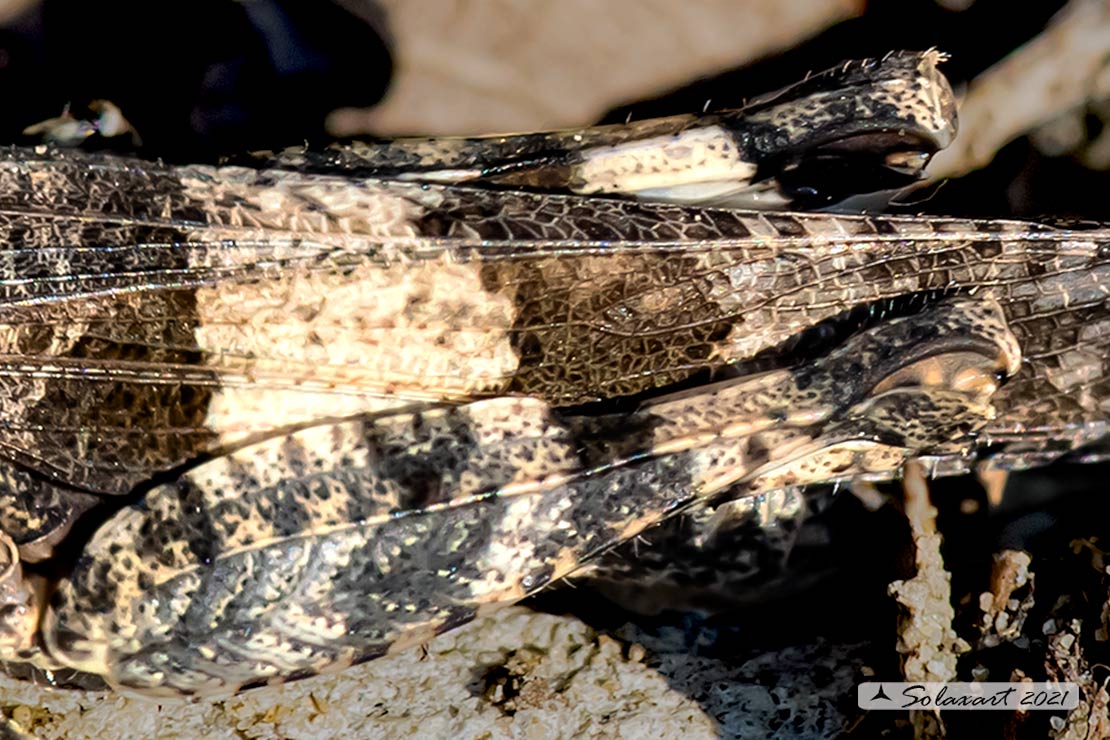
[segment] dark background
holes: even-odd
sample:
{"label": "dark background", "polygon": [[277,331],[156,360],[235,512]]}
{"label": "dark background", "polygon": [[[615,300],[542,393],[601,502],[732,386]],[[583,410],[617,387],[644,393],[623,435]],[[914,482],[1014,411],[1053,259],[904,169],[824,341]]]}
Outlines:
{"label": "dark background", "polygon": [[[175,161],[207,161],[248,150],[327,141],[324,117],[338,107],[371,107],[387,90],[393,68],[387,21],[371,1],[199,0],[162,2],[45,0],[0,31],[0,96],[6,111],[0,118],[0,142],[19,142],[25,126],[57,115],[68,101],[76,114],[92,99],[103,98],[116,102],[142,135],[145,155]],[[662,97],[613,110],[606,122],[699,110],[708,98],[721,105],[772,90],[850,57],[880,56],[894,48],[917,49],[936,47],[952,55],[943,69],[957,88],[1043,30],[1063,1],[1015,4],[1001,0],[979,0],[962,12],[948,11],[931,0],[874,0],[861,17],[840,24],[790,50],[737,70],[696,82]],[[938,213],[1110,220],[1107,173],[1088,171],[1069,157],[1048,158],[1022,139],[1009,145],[988,169],[949,183],[914,209]],[[1091,137],[1100,132],[1103,123],[1095,116],[1086,117]]]}

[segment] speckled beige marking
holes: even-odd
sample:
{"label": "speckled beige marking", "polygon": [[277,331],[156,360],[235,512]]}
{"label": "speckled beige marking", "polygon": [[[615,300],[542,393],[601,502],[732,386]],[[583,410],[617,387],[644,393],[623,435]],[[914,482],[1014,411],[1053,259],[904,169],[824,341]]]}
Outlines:
{"label": "speckled beige marking", "polygon": [[[197,240],[262,241],[274,266],[287,264],[265,281],[253,279],[223,281],[197,290],[197,347],[209,353],[211,367],[243,377],[241,383],[228,382],[213,396],[205,423],[225,446],[257,434],[263,424],[276,428],[398,407],[416,400],[461,399],[494,394],[502,390],[520,363],[507,335],[515,319],[515,308],[506,296],[488,292],[481,283],[479,266],[458,262],[449,254],[412,266],[393,246],[416,236],[425,204],[381,189],[351,189],[344,180],[325,177],[298,177],[234,168],[193,168],[196,172],[182,180],[190,197],[217,205],[206,210],[208,227],[193,234]],[[273,233],[297,233],[296,243],[273,243]]]}
{"label": "speckled beige marking", "polygon": [[350,271],[292,271],[265,285],[225,285],[196,292],[201,324],[196,331],[199,347],[211,350],[215,366],[240,372],[252,382],[238,387],[228,384],[212,399],[206,424],[226,442],[236,441],[257,427],[248,420],[266,418],[275,428],[323,417],[338,417],[401,406],[415,399],[460,399],[500,392],[520,362],[508,340],[516,309],[506,297],[485,291],[474,268],[445,261],[429,263],[419,270],[396,265],[383,269],[368,262],[349,264]]}
{"label": "speckled beige marking", "polygon": [[695,202],[708,200],[745,187],[757,169],[755,164],[743,160],[742,153],[729,133],[719,127],[690,128],[680,133],[606,147],[598,147],[587,152],[585,160],[573,169],[572,189],[581,194],[612,193],[643,194],[650,200],[678,202]]}
{"label": "speckled beige marking", "polygon": [[945,148],[952,140],[955,131],[951,125],[954,103],[948,83],[938,69],[938,65],[945,57],[937,51],[931,51],[922,55],[915,66],[914,73],[882,80],[868,95],[846,96],[844,90],[834,90],[824,94],[814,94],[801,105],[790,102],[752,114],[752,120],[766,122],[790,137],[807,136],[810,131],[840,120],[845,106],[857,106],[853,114],[863,121],[887,109],[938,137],[938,148]]}

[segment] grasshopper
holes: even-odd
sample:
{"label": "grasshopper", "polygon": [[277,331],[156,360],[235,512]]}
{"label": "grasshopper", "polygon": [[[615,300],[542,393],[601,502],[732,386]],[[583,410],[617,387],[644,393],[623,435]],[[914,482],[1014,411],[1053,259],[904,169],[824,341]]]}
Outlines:
{"label": "grasshopper", "polygon": [[827,481],[895,478],[909,458],[929,458],[936,474],[961,472],[978,461],[1002,467],[1034,466],[1066,454],[1100,456],[1110,420],[1110,228],[1071,229],[1014,221],[848,215],[812,211],[910,182],[955,132],[955,108],[935,51],[846,64],[736,110],[572,132],[451,140],[404,140],[315,152],[300,149],[248,157],[226,166],[176,166],[80,152],[11,149],[0,159],[0,520],[0,658],[92,674],[119,690],[155,696],[218,695],[343,668],[415,644],[575,573],[607,551],[692,506]]}

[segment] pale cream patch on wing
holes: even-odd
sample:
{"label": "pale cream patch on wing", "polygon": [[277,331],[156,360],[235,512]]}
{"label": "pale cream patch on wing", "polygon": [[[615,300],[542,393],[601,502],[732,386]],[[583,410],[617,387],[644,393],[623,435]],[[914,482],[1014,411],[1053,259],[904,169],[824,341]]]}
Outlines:
{"label": "pale cream patch on wing", "polygon": [[694,197],[720,197],[712,186],[718,184],[744,186],[756,172],[756,165],[743,160],[730,134],[718,126],[709,126],[610,146],[598,147],[584,151],[585,161],[574,167],[572,190],[581,194],[614,193],[638,194],[648,190],[652,200],[668,200],[668,193],[673,191],[674,199],[685,202]]}
{"label": "pale cream patch on wing", "polygon": [[516,310],[509,296],[485,290],[477,264],[454,260],[448,252],[427,259],[407,257],[418,234],[415,223],[427,205],[371,183],[270,172],[260,185],[257,172],[232,169],[194,168],[203,172],[183,180],[191,197],[210,202],[208,228],[194,231],[194,238],[208,242],[235,240],[227,249],[200,250],[194,259],[233,268],[239,259],[247,274],[197,290],[198,345],[225,381],[209,406],[208,428],[220,434],[221,444],[233,444],[257,432],[283,426],[394,408],[410,401],[460,400],[499,392],[518,367],[518,357],[508,341]]}
{"label": "pale cream patch on wing", "polygon": [[242,372],[245,383],[223,387],[210,404],[207,426],[231,443],[264,425],[272,427],[395,407],[411,400],[453,400],[498,392],[517,369],[518,358],[508,339],[516,311],[508,296],[485,291],[474,266],[443,261],[381,267],[368,260],[350,270],[298,270],[268,281],[251,284],[231,283],[197,291],[198,344],[218,367]]}

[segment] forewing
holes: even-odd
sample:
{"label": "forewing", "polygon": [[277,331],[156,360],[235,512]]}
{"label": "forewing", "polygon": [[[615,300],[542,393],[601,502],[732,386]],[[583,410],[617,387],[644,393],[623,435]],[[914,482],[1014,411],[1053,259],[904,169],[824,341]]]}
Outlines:
{"label": "forewing", "polygon": [[473,190],[234,168],[173,167],[100,157],[44,155],[13,149],[0,158],[0,384],[0,454],[52,479],[97,492],[124,492],[156,472],[299,425],[416,404],[452,403],[507,394],[535,395],[559,406],[643,393],[758,356],[775,367],[798,359],[784,349],[807,331],[863,307],[876,320],[910,296],[913,311],[950,292],[999,300],[1030,363],[1004,391],[994,432],[1021,435],[1049,430],[1071,446],[1081,430],[1105,421],[1108,372],[1107,290],[1110,262],[1103,231],[1069,232],[1031,224],[933,219],[884,219],[706,210],[598,199]]}

